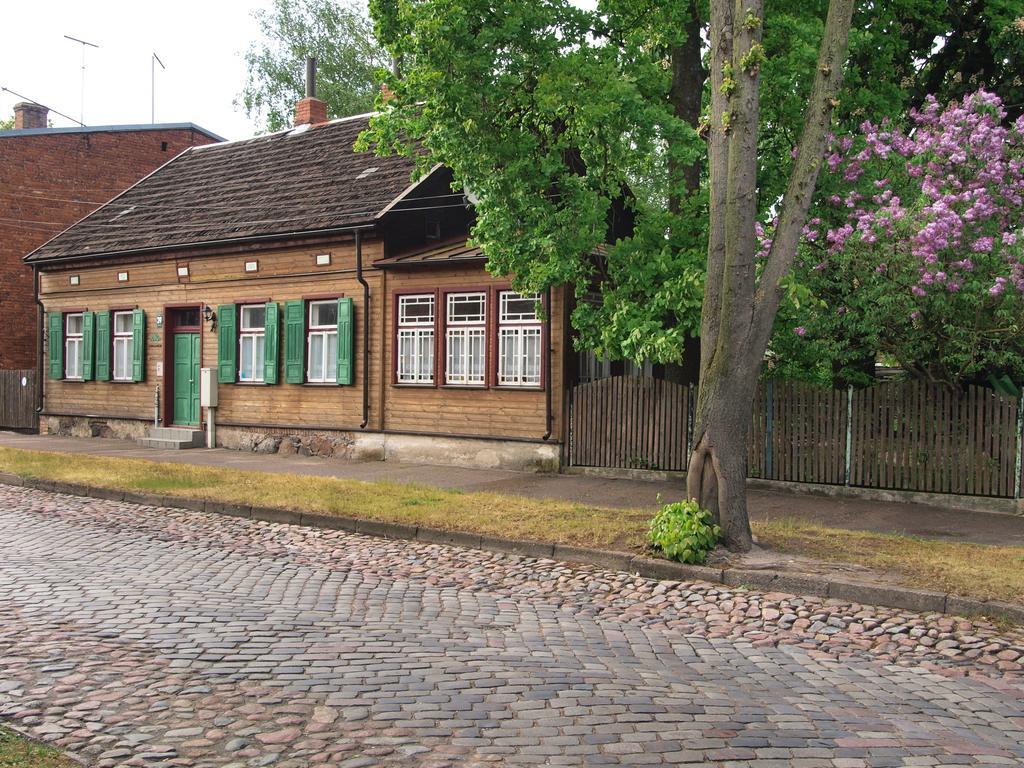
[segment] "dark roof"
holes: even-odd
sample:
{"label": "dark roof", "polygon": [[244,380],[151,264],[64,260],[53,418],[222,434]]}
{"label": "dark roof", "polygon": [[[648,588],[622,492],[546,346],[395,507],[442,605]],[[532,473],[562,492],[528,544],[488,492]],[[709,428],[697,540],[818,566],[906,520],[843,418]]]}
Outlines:
{"label": "dark roof", "polygon": [[367,127],[369,116],[359,116],[244,140],[190,148],[117,197],[28,255],[25,261],[42,262],[71,257],[109,255],[171,249],[229,241],[255,240],[339,230],[371,222],[410,187],[414,160],[400,156],[379,157],[369,153],[354,153],[353,146],[360,132]]}
{"label": "dark roof", "polygon": [[92,126],[80,126],[53,128],[15,129],[0,131],[0,138],[11,138],[29,136],[55,135],[66,134],[83,134],[107,132],[130,132],[153,131],[188,130],[203,134],[218,141],[224,141],[224,138],[191,122],[183,123],[141,124]]}
{"label": "dark roof", "polygon": [[375,261],[374,266],[384,269],[402,267],[431,266],[441,266],[461,262],[470,262],[485,261],[486,257],[479,248],[471,246],[464,240],[451,243],[436,245],[428,249],[424,249],[383,258]]}

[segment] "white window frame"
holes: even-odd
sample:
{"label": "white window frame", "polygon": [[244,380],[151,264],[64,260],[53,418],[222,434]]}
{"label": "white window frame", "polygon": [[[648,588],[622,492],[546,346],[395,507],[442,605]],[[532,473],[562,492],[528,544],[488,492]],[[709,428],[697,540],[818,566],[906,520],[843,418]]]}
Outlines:
{"label": "white window frame", "polygon": [[[398,296],[396,311],[397,315],[396,354],[396,382],[401,384],[433,385],[435,380],[434,370],[435,366],[434,354],[437,307],[435,294],[411,294]],[[430,307],[429,317],[413,317],[406,314],[405,309],[410,306],[420,306],[428,303]],[[411,352],[406,356],[403,348],[408,346]]]}
{"label": "white window frame", "polygon": [[[499,296],[497,369],[497,384],[502,387],[519,388],[540,388],[543,380],[543,347],[544,341],[543,324],[535,309],[529,314],[509,311],[508,305],[512,300],[531,299],[537,304],[540,300],[539,294],[521,295],[513,291],[500,291]],[[526,351],[527,341],[536,338],[535,374],[527,373],[530,366]],[[514,362],[512,371],[506,369],[507,350],[509,345],[513,345],[512,358]]]}
{"label": "white window frame", "polygon": [[[112,330],[112,373],[114,381],[124,381],[129,382],[133,381],[133,342],[134,334],[133,330],[134,320],[132,311],[117,311],[113,313]],[[125,352],[125,369],[119,372],[117,364],[119,347],[124,348]],[[118,318],[127,316],[128,320],[128,331],[118,331]]]}
{"label": "white window frame", "polygon": [[[71,380],[83,380],[84,323],[84,312],[67,313],[64,320],[65,340],[64,358],[65,378]],[[69,331],[72,318],[79,318],[81,331],[75,333]],[[72,360],[76,362],[75,371],[72,367]],[[71,355],[74,348],[75,354]]]}
{"label": "white window frame", "polygon": [[[314,315],[314,307],[321,305],[333,305],[337,311],[337,298],[328,300],[307,301],[307,363],[306,380],[310,383],[329,383],[333,384],[337,382],[337,360],[333,366],[328,366],[329,350],[333,348],[337,351],[338,337],[337,321],[332,325],[315,325],[313,321]],[[314,337],[322,339],[321,360],[323,375],[319,377],[312,376],[313,342]]]}
{"label": "white window frame", "polygon": [[[240,306],[239,317],[238,378],[239,382],[248,383],[264,383],[264,363],[256,364],[257,357],[256,352],[258,348],[262,348],[265,356],[265,323],[266,317],[264,313],[264,324],[256,328],[246,327],[246,310],[259,309],[265,312],[266,308],[264,304],[249,304]],[[243,372],[245,368],[244,352],[244,339],[251,339],[251,360],[253,371],[253,378],[243,378]]]}
{"label": "white window frame", "polygon": [[[482,291],[446,293],[445,376],[445,383],[454,386],[484,386],[486,382],[487,348],[486,318],[487,312],[487,293]],[[476,316],[458,318],[455,314],[455,304],[466,299],[479,299],[481,310]],[[457,355],[455,347],[461,347]],[[461,373],[454,372],[457,368]],[[474,346],[477,352],[474,356]]]}

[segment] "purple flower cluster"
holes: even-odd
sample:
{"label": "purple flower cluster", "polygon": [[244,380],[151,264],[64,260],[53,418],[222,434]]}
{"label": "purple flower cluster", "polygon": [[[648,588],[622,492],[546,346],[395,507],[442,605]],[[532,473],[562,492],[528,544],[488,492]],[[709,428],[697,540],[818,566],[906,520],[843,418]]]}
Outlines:
{"label": "purple flower cluster", "polygon": [[[1000,296],[1010,286],[1024,293],[1024,236],[1024,116],[1008,127],[1004,123],[1006,113],[997,95],[981,90],[943,108],[932,96],[921,111],[911,111],[909,130],[885,121],[878,125],[865,121],[858,137],[833,138],[826,159],[827,168],[849,188],[844,194],[832,194],[828,202],[840,215],[824,233],[826,252],[833,256],[852,246],[877,247],[880,254],[895,243],[904,243],[917,265],[918,278],[909,290],[920,298],[937,291],[957,293],[975,270],[978,258],[995,259],[995,273],[987,276],[990,296]],[[812,221],[804,232],[810,242],[820,238],[819,228]],[[881,262],[876,272],[884,275],[887,266]]]}

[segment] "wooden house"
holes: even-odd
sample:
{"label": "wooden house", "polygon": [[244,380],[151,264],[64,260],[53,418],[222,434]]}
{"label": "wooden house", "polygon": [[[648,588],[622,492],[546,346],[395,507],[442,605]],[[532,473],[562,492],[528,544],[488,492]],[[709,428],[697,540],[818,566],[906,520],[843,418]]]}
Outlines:
{"label": "wooden house", "polygon": [[166,447],[200,444],[211,413],[200,405],[200,368],[216,369],[218,400],[215,415],[217,445],[248,450],[533,469],[558,469],[564,441],[566,375],[571,353],[563,291],[523,297],[486,272],[484,254],[466,243],[474,212],[463,195],[451,192],[451,174],[442,166],[414,184],[410,159],[355,153],[352,145],[367,123],[367,115],[327,121],[324,103],[308,98],[299,103],[296,128],[257,138],[191,148],[25,257],[35,272],[42,328],[41,367],[46,374],[39,400],[44,431],[74,435],[127,437]]}

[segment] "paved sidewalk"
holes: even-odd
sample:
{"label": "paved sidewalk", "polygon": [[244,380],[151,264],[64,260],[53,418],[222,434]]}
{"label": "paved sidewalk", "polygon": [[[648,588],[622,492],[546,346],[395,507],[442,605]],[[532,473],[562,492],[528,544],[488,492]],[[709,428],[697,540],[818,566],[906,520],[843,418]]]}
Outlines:
{"label": "paved sidewalk", "polygon": [[885,766],[1000,766],[1024,764],[1024,637],[1000,633],[992,624],[700,583],[656,582],[620,573],[476,551],[0,486],[0,720],[9,718],[38,738],[89,756],[97,768],[131,766],[217,768],[430,768],[529,765],[688,765],[692,768],[881,768]]}
{"label": "paved sidewalk", "polygon": [[[142,448],[134,442],[110,439],[82,439],[0,432],[0,447],[76,453],[110,457],[122,457],[269,472],[419,484],[470,491],[485,491],[537,498],[548,498],[609,507],[656,507],[659,495],[664,501],[681,497],[680,483],[613,479],[579,475],[539,474],[490,469],[477,469],[391,462],[360,462],[297,456],[264,455],[223,449],[161,450]],[[1024,545],[1024,517],[951,509],[915,503],[891,503],[859,499],[825,497],[752,488],[748,493],[750,513],[753,520],[796,518],[839,528],[900,533],[930,538],[986,544]]]}

